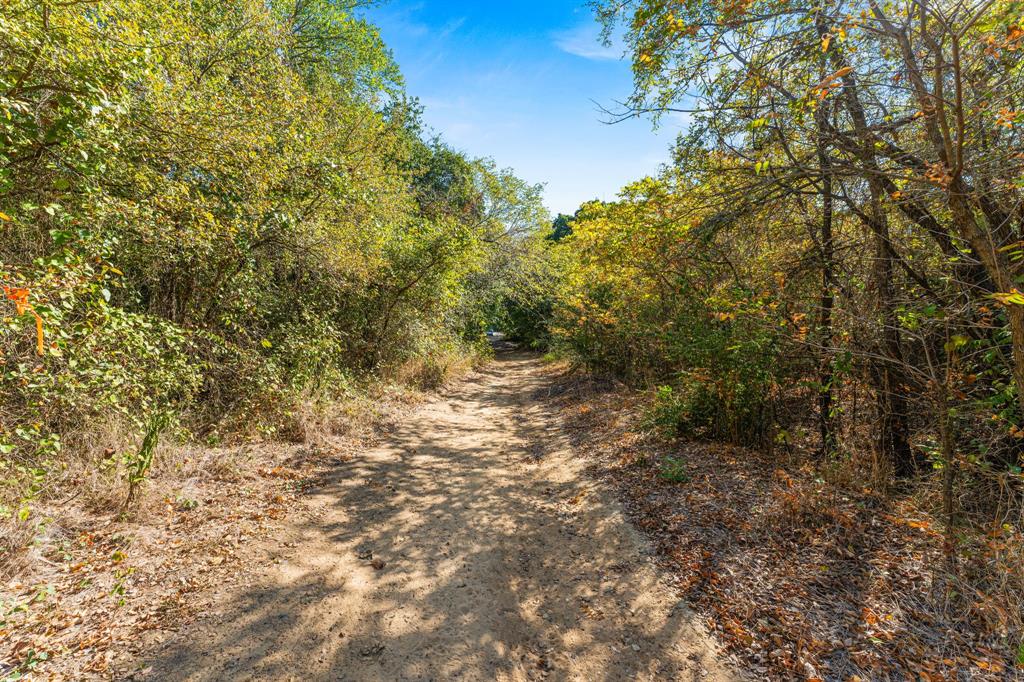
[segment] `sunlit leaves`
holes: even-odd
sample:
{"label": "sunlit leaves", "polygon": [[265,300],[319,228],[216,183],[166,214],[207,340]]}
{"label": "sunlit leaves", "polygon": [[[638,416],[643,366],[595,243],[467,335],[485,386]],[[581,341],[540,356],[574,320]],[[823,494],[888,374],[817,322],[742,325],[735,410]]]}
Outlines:
{"label": "sunlit leaves", "polygon": [[290,0],[104,0],[86,3],[41,3],[13,0],[0,15],[0,276],[7,291],[1,303],[3,417],[0,445],[44,471],[55,462],[52,434],[114,422],[141,437],[155,415],[177,413],[184,424],[211,431],[233,422],[261,434],[276,433],[295,396],[313,391],[328,395],[352,376],[389,371],[416,352],[457,348],[463,334],[475,343],[493,290],[481,282],[497,261],[506,269],[526,250],[518,246],[547,220],[537,189],[485,160],[470,159],[439,142],[422,140],[417,106],[404,97],[399,71],[376,28],[357,16],[361,2]]}

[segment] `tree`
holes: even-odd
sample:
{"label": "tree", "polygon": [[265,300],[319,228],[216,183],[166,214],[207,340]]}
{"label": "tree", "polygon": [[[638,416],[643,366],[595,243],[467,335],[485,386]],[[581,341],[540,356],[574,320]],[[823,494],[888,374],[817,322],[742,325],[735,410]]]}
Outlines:
{"label": "tree", "polygon": [[[1020,160],[1005,150],[1020,147],[1014,92],[1019,91],[1020,8],[1012,2],[944,8],[916,1],[900,7],[867,3],[670,3],[643,1],[597,3],[609,33],[621,20],[632,52],[636,86],[623,117],[685,110],[693,115],[694,126],[677,153],[680,168],[718,183],[722,177],[743,178],[715,193],[720,216],[736,220],[738,203],[795,201],[820,216],[807,223],[819,225],[815,238],[822,281],[836,283],[836,205],[871,234],[870,307],[856,306],[871,331],[853,348],[871,376],[878,402],[878,450],[902,476],[910,474],[916,465],[908,441],[906,393],[917,380],[900,311],[922,297],[952,310],[956,296],[966,296],[979,311],[992,291],[1002,303],[1012,347],[1008,367],[1016,386],[1022,386],[1019,321],[1022,308],[1010,302],[1019,275],[1011,261],[1020,228],[1021,189],[1000,178],[1020,178]],[[833,384],[826,367],[842,349],[829,342],[835,302],[826,283],[818,302],[821,435],[829,442]],[[711,148],[721,155],[711,177],[691,161]],[[803,200],[812,193],[819,197],[812,207]]]}

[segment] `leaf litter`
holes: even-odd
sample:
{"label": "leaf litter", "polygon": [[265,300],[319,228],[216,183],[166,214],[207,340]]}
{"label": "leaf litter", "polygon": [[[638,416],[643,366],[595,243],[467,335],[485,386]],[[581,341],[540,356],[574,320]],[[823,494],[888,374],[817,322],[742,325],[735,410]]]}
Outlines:
{"label": "leaf litter", "polygon": [[[612,484],[632,522],[648,537],[680,597],[699,613],[727,651],[739,658],[756,679],[944,682],[1024,679],[1024,661],[1015,660],[1017,634],[990,626],[951,607],[951,588],[945,579],[940,524],[907,500],[886,501],[870,493],[845,490],[820,480],[809,468],[780,463],[780,458],[725,444],[667,441],[644,427],[644,395],[619,385],[564,374],[554,400],[578,456],[586,458],[589,473]],[[663,475],[665,462],[685,462],[686,476],[673,483]]]}
{"label": "leaf litter", "polygon": [[[317,445],[259,443],[219,449],[197,448],[192,456],[232,465],[201,468],[187,481],[189,497],[161,496],[156,492],[167,481],[151,480],[148,503],[131,520],[85,510],[51,510],[56,521],[34,544],[33,555],[6,584],[0,584],[0,681],[26,678],[44,680],[122,679],[138,672],[138,655],[170,639],[181,627],[209,611],[218,593],[241,581],[247,581],[259,566],[286,560],[298,545],[281,534],[287,519],[299,514],[314,517],[318,512],[303,499],[356,450],[374,442],[399,406],[386,406],[367,426]],[[417,395],[398,396],[399,403],[421,400]]]}

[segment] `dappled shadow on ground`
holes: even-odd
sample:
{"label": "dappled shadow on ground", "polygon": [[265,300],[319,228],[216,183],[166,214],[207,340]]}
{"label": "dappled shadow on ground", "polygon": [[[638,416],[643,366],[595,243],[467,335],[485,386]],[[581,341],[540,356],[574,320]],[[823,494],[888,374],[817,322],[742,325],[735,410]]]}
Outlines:
{"label": "dappled shadow on ground", "polygon": [[[829,483],[815,470],[778,454],[760,453],[720,443],[670,442],[653,435],[645,424],[642,397],[590,379],[562,382],[566,389],[550,403],[564,412],[573,447],[587,456],[589,473],[614,485],[631,522],[645,533],[682,596],[706,618],[722,642],[743,659],[755,679],[896,680],[999,680],[1020,678],[1006,645],[956,613],[942,579],[945,566],[939,525],[921,514],[911,498],[890,497]],[[670,457],[686,474],[674,483],[662,475]]]}
{"label": "dappled shadow on ground", "polygon": [[531,355],[507,353],[473,378],[393,427],[383,446],[341,464],[310,501],[319,512],[292,529],[297,552],[221,604],[213,616],[189,628],[147,662],[157,679],[506,680],[540,679],[615,680],[726,679],[692,616],[660,583],[639,541],[609,497],[579,479],[566,456],[564,436],[536,397],[546,391]]}

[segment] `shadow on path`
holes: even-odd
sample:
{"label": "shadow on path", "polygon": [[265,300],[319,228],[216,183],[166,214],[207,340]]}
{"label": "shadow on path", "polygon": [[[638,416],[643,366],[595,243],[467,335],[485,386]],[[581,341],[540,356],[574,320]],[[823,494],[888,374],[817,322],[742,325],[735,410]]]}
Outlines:
{"label": "shadow on path", "polygon": [[581,475],[555,417],[545,412],[546,381],[533,354],[502,353],[494,363],[437,399],[411,413],[385,437],[384,444],[341,465],[312,497],[318,514],[292,523],[288,532],[298,544],[293,556],[225,596],[208,618],[191,626],[149,659],[150,678],[168,680],[278,679],[327,680],[732,680],[716,659],[708,638],[660,581],[639,537],[625,521],[613,497]]}

